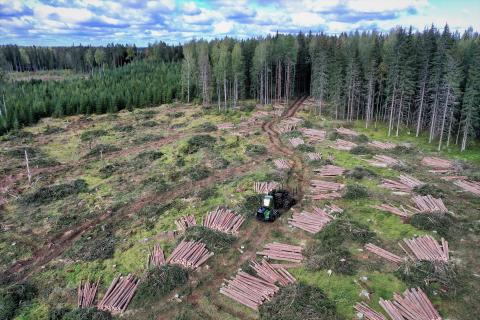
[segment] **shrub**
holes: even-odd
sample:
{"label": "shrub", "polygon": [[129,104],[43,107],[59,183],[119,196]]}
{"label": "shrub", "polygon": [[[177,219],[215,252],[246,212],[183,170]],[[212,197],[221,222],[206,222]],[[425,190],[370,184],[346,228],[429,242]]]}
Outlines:
{"label": "shrub", "polygon": [[271,300],[261,305],[259,310],[261,319],[266,320],[297,320],[316,319],[329,320],[342,319],[337,314],[335,304],[327,298],[321,289],[300,283],[283,287],[279,291]]}
{"label": "shrub", "polygon": [[140,160],[142,163],[143,165],[143,162],[147,161],[151,162],[156,160],[160,158],[165,154],[161,153],[163,152],[150,150],[151,151],[144,151],[138,154],[135,158],[136,160]]}
{"label": "shrub", "polygon": [[161,135],[148,134],[134,140],[134,143],[137,144],[141,144],[149,142],[156,141],[163,139],[164,137]]}
{"label": "shrub", "polygon": [[56,133],[64,132],[65,130],[64,128],[60,127],[52,127],[48,125],[47,125],[43,132],[43,134],[48,135]]}
{"label": "shrub", "polygon": [[315,151],[315,147],[311,145],[307,144],[302,144],[298,146],[297,149],[298,150],[302,152],[313,152]]}
{"label": "shrub", "polygon": [[332,270],[337,273],[349,275],[352,275],[356,273],[358,267],[358,263],[353,257],[351,253],[347,250],[341,247],[335,247],[325,248],[324,246],[320,245],[311,250],[312,251],[307,260],[306,265],[307,269],[314,271],[323,270]]}
{"label": "shrub", "polygon": [[348,199],[357,199],[364,198],[368,196],[368,188],[360,184],[356,184],[351,184],[347,185],[346,190],[346,191],[343,196],[343,198]]}
{"label": "shrub", "polygon": [[397,155],[403,155],[412,153],[414,150],[413,148],[403,145],[398,145],[391,149],[391,153]]}
{"label": "shrub", "polygon": [[405,164],[396,164],[392,166],[392,169],[402,172],[409,173],[413,172],[413,171],[412,167],[404,165]]}
{"label": "shrub", "polygon": [[37,290],[34,286],[29,283],[24,283],[20,284],[17,284],[11,287],[0,292],[0,319],[13,319],[17,310],[35,298],[37,294]]}
{"label": "shrub", "polygon": [[243,202],[239,207],[239,213],[243,214],[245,216],[252,216],[256,214],[257,210],[261,204],[263,196],[259,194],[254,194],[256,195],[248,195]]}
{"label": "shrub", "polygon": [[95,130],[91,130],[82,132],[82,133],[80,136],[81,141],[87,141],[92,140],[99,137],[107,135],[109,133],[105,130],[101,129],[97,129]]}
{"label": "shrub", "polygon": [[263,155],[267,153],[267,149],[265,146],[261,145],[254,144],[250,144],[246,146],[246,154],[251,157],[258,155]]}
{"label": "shrub", "polygon": [[361,143],[365,143],[369,141],[369,139],[365,134],[361,134],[357,136],[354,139],[355,142]]}
{"label": "shrub", "polygon": [[145,121],[141,123],[142,126],[147,127],[155,127],[159,125],[158,122],[157,122],[153,120],[147,120],[149,121]]}
{"label": "shrub", "polygon": [[409,223],[415,227],[422,230],[435,231],[440,235],[447,238],[450,234],[449,232],[451,228],[455,226],[455,221],[454,217],[447,213],[441,213],[443,214],[435,213],[417,213],[410,217]]}
{"label": "shrub", "polygon": [[111,320],[112,318],[111,314],[105,311],[99,310],[96,308],[83,308],[81,309],[76,309],[69,312],[64,315],[63,320]]}
{"label": "shrub", "polygon": [[203,201],[215,196],[217,191],[215,187],[212,187],[208,188],[202,188],[196,192],[196,195]]}
{"label": "shrub", "polygon": [[79,259],[85,261],[93,261],[99,259],[101,260],[113,257],[116,240],[116,236],[115,236],[111,226],[107,225],[100,225],[97,226],[89,232],[82,235],[66,253],[67,256],[72,259]]}
{"label": "shrub", "polygon": [[183,112],[172,112],[168,114],[168,117],[173,118],[179,118],[184,116],[186,114]]}
{"label": "shrub", "polygon": [[155,301],[171,292],[172,290],[185,284],[188,279],[188,272],[184,269],[177,265],[163,265],[163,266],[152,268],[148,270],[144,279],[142,279],[132,302],[134,306],[142,306],[150,302]]}
{"label": "shrub", "polygon": [[105,179],[111,176],[112,176],[112,174],[116,172],[122,168],[122,164],[118,163],[114,163],[112,164],[108,164],[105,166],[99,169],[100,174],[103,179]]}
{"label": "shrub", "polygon": [[25,204],[43,204],[62,199],[70,195],[76,194],[88,191],[88,186],[84,179],[78,179],[68,183],[60,184],[49,186],[42,187],[36,191],[32,193],[24,195],[21,201]]}
{"label": "shrub", "polygon": [[353,148],[349,151],[351,154],[360,155],[367,154],[371,154],[372,152],[369,148],[363,145],[359,145]]}
{"label": "shrub", "polygon": [[233,235],[231,235],[208,228],[201,226],[195,226],[187,229],[185,233],[185,240],[191,240],[202,241],[210,251],[218,252],[226,250],[230,248],[236,239]]}
{"label": "shrub", "polygon": [[141,182],[144,185],[153,185],[156,192],[163,192],[167,190],[169,185],[163,176],[151,176]]}
{"label": "shrub", "polygon": [[348,172],[347,176],[360,180],[364,178],[365,177],[372,177],[376,176],[376,173],[370,170],[363,167],[355,167],[354,169]]}
{"label": "shrub", "polygon": [[182,151],[187,154],[192,154],[197,152],[202,148],[213,148],[216,142],[216,138],[209,135],[196,135],[187,140],[187,141],[186,145],[182,148]]}
{"label": "shrub", "polygon": [[113,130],[114,130],[118,132],[126,132],[128,133],[134,131],[134,127],[131,125],[124,125],[120,124],[115,126],[114,125]]}
{"label": "shrub", "polygon": [[374,239],[375,235],[367,226],[357,222],[344,219],[335,219],[335,220],[326,225],[322,230],[315,235],[315,238],[321,242],[322,246],[327,247],[334,247],[340,245],[345,241],[351,241],[356,242],[362,245],[372,241]]}
{"label": "shrub", "polygon": [[86,157],[100,156],[101,154],[105,154],[115,152],[121,150],[121,149],[115,146],[111,145],[102,144],[98,144],[88,152],[85,156]]}
{"label": "shrub", "polygon": [[340,135],[338,132],[334,131],[332,132],[328,135],[328,139],[332,141],[334,141],[342,137]]}
{"label": "shrub", "polygon": [[190,167],[187,172],[191,180],[196,181],[204,179],[210,176],[211,175],[211,171],[204,167]]}
{"label": "shrub", "polygon": [[423,185],[414,187],[412,191],[422,196],[431,195],[436,198],[444,198],[445,196],[444,192],[440,189],[434,185],[430,184],[425,184]]}
{"label": "shrub", "polygon": [[204,132],[212,132],[217,130],[217,126],[214,124],[210,122],[204,122],[198,126],[198,130],[199,129]]}
{"label": "shrub", "polygon": [[140,216],[150,218],[154,217],[158,217],[162,215],[173,206],[173,203],[166,203],[168,204],[156,205],[151,205],[145,206],[137,212],[137,215]]}
{"label": "shrub", "polygon": [[50,309],[48,317],[48,320],[63,320],[65,315],[71,311],[70,309],[66,308],[53,308],[55,309]]}

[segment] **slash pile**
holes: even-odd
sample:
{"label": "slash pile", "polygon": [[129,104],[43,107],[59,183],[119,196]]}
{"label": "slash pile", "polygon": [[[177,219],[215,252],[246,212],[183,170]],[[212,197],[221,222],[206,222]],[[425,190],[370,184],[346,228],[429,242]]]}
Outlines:
{"label": "slash pile", "polygon": [[388,150],[392,149],[396,147],[396,145],[392,143],[386,142],[374,141],[372,141],[368,143],[368,146],[379,149],[384,150]]}
{"label": "slash pile", "polygon": [[250,265],[260,278],[273,284],[277,283],[284,286],[295,283],[296,279],[284,268],[279,266],[277,267],[269,263],[264,259],[262,259],[261,263],[254,261],[250,261]]}
{"label": "slash pile", "polygon": [[202,265],[209,258],[215,254],[210,252],[206,249],[206,245],[201,242],[197,241],[189,241],[183,240],[173,251],[169,257],[168,257],[166,262],[170,264],[177,264],[190,269],[195,269]]}
{"label": "slash pile", "polygon": [[245,220],[243,216],[235,214],[234,212],[226,208],[222,208],[218,207],[216,210],[209,213],[207,215],[203,221],[203,226],[212,229],[222,232],[227,233],[233,234],[237,234],[239,228]]}
{"label": "slash pile", "polygon": [[369,243],[365,245],[365,249],[393,263],[401,263],[404,259],[382,248],[377,246],[370,243]]}
{"label": "slash pile", "polygon": [[155,245],[150,253],[148,257],[148,266],[151,267],[158,267],[164,265],[166,262],[164,253],[160,245]]}
{"label": "slash pile", "polygon": [[322,155],[319,153],[313,152],[311,153],[307,153],[307,156],[309,160],[313,161],[317,161],[322,159]]}
{"label": "slash pile", "polygon": [[300,138],[296,137],[292,138],[289,139],[289,140],[293,147],[295,148],[299,146],[299,145],[303,145],[304,144],[304,140]]}
{"label": "slash pile", "polygon": [[97,293],[99,281],[95,283],[91,283],[88,279],[83,285],[81,281],[77,291],[78,292],[77,297],[77,304],[78,308],[88,308],[93,306],[93,302]]}
{"label": "slash pile", "polygon": [[411,215],[413,213],[406,209],[402,206],[399,208],[396,207],[388,204],[382,204],[378,206],[373,206],[373,208],[375,208],[379,210],[388,212],[398,216],[403,220],[407,220]]}
{"label": "slash pile", "polygon": [[441,238],[441,244],[438,243],[433,237],[429,236],[422,236],[417,238],[407,239],[402,239],[407,246],[408,250],[399,243],[401,247],[407,254],[412,260],[418,260],[446,262],[449,260],[449,253],[448,242]]}
{"label": "slash pile", "polygon": [[377,312],[371,308],[365,303],[364,302],[360,302],[355,305],[354,308],[359,314],[357,314],[359,319],[363,319],[364,318],[368,320],[387,320],[387,318],[382,314],[378,312]]}
{"label": "slash pile", "polygon": [[393,320],[442,320],[442,318],[424,292],[419,288],[412,288],[406,290],[403,294],[403,296],[396,293],[394,295],[393,300],[385,300],[380,297],[379,304]]}
{"label": "slash pile", "polygon": [[306,136],[310,142],[318,142],[323,141],[326,137],[326,132],[325,130],[321,130],[305,128],[301,128],[300,130],[302,133],[302,134]]}
{"label": "slash pile", "polygon": [[297,227],[313,234],[318,232],[326,225],[335,218],[326,212],[319,208],[314,208],[313,213],[305,212],[297,213],[293,213],[292,218],[288,218],[288,223],[293,226]]}
{"label": "slash pile", "polygon": [[397,165],[401,162],[391,157],[384,155],[375,155],[371,160],[367,160],[367,162],[373,166],[380,167],[387,167]]}
{"label": "slash pile", "polygon": [[448,211],[441,198],[435,198],[430,195],[426,195],[428,196],[416,196],[412,198],[412,200],[416,205],[418,209],[416,209],[417,212],[422,213],[447,213]]}
{"label": "slash pile", "polygon": [[257,252],[258,255],[262,255],[267,257],[271,259],[287,261],[300,263],[303,259],[302,250],[302,246],[297,246],[278,243],[271,243],[264,246],[264,251]]}
{"label": "slash pile", "polygon": [[480,196],[480,182],[465,180],[456,180],[458,181],[454,181],[454,184],[459,187],[466,191],[470,192],[477,196]]}
{"label": "slash pile", "polygon": [[359,133],[350,129],[345,128],[341,127],[342,128],[336,128],[336,132],[342,135],[354,137],[359,136]]}
{"label": "slash pile", "polygon": [[452,161],[434,157],[424,157],[421,162],[424,165],[430,167],[434,169],[433,171],[436,172],[447,172],[452,170],[454,166]]}
{"label": "slash pile", "polygon": [[346,170],[344,168],[333,165],[326,165],[319,169],[314,169],[314,172],[318,173],[321,177],[333,177],[343,175]]}
{"label": "slash pile", "polygon": [[346,186],[343,184],[333,182],[318,180],[311,180],[310,187],[311,193],[311,198],[314,200],[321,200],[332,199],[341,197],[341,193],[339,191],[343,189]]}
{"label": "slash pile", "polygon": [[396,191],[405,192],[411,192],[413,189],[415,187],[424,185],[425,184],[421,181],[415,178],[408,175],[400,175],[399,180],[401,181],[397,181],[389,179],[384,179],[382,180],[382,184],[379,186]]}
{"label": "slash pile", "polygon": [[282,159],[275,159],[274,162],[275,166],[280,170],[286,170],[291,169],[292,165],[288,160]]}
{"label": "slash pile", "polygon": [[115,278],[112,282],[105,295],[101,301],[98,305],[98,309],[113,312],[124,312],[134,295],[140,281],[135,277],[130,274],[125,277],[119,276]]}
{"label": "slash pile", "polygon": [[196,220],[194,216],[192,215],[187,215],[189,216],[185,216],[181,217],[175,221],[175,223],[178,229],[182,231],[187,229],[188,228],[196,225]]}
{"label": "slash pile", "polygon": [[349,151],[354,148],[358,145],[352,142],[340,139],[338,139],[334,142],[336,143],[330,147],[338,150]]}
{"label": "slash pile", "polygon": [[279,184],[276,182],[254,182],[254,192],[262,194],[265,194],[279,187]]}

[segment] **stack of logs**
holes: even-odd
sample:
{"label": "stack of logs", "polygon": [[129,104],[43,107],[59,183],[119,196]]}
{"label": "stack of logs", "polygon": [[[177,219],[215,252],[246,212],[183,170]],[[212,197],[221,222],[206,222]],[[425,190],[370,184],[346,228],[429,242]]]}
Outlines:
{"label": "stack of logs", "polygon": [[300,138],[296,137],[292,138],[289,139],[289,140],[293,147],[295,148],[299,146],[299,145],[303,145],[304,144],[304,140]]}
{"label": "stack of logs", "polygon": [[335,144],[330,147],[338,150],[349,151],[354,148],[358,145],[352,142],[341,139],[337,139],[335,142]]}
{"label": "stack of logs", "polygon": [[317,207],[313,208],[313,213],[302,211],[304,212],[298,213],[293,212],[292,218],[288,218],[288,223],[293,226],[297,227],[310,233],[314,234],[318,232],[326,225],[335,218],[323,210]]}
{"label": "stack of logs", "polygon": [[322,155],[320,153],[312,152],[311,153],[307,153],[307,156],[309,160],[313,161],[317,161],[322,159]]}
{"label": "stack of logs", "polygon": [[391,157],[384,155],[375,155],[371,160],[367,160],[367,162],[373,166],[380,167],[389,167],[394,166],[400,164],[400,161],[397,160]]}
{"label": "stack of logs", "polygon": [[157,243],[153,248],[151,252],[149,253],[148,258],[148,267],[159,267],[165,264],[166,262],[164,253],[161,247]]}
{"label": "stack of logs", "polygon": [[359,133],[350,129],[345,128],[341,127],[342,128],[336,128],[336,132],[342,135],[353,137],[355,137],[359,136]]}
{"label": "stack of logs", "polygon": [[234,127],[233,123],[220,123],[222,124],[218,124],[217,127],[220,130],[230,130],[234,128]]}
{"label": "stack of logs", "polygon": [[397,146],[395,144],[387,142],[373,141],[372,141],[368,143],[368,146],[379,149],[384,150],[388,150],[393,149]]}
{"label": "stack of logs", "polygon": [[392,253],[371,243],[369,243],[365,245],[365,249],[393,263],[399,264],[400,263],[405,260],[403,258]]}
{"label": "stack of logs", "polygon": [[343,184],[320,180],[311,180],[311,198],[314,200],[322,200],[333,199],[341,197],[340,191],[346,186]]}
{"label": "stack of logs", "polygon": [[379,304],[393,320],[442,320],[442,318],[424,292],[419,288],[406,289],[402,296],[396,293],[394,295],[393,300],[385,300],[380,297]]}
{"label": "stack of logs", "polygon": [[430,167],[434,169],[433,172],[437,172],[441,173],[448,172],[452,170],[454,166],[452,161],[434,157],[424,157],[421,162],[424,165]]}
{"label": "stack of logs", "polygon": [[268,282],[274,284],[278,283],[280,285],[284,286],[295,283],[296,279],[284,268],[280,266],[276,267],[269,263],[264,259],[262,259],[261,263],[254,261],[250,261],[250,265],[255,272],[256,272],[259,277]]}
{"label": "stack of logs", "polygon": [[334,177],[343,175],[346,170],[344,168],[333,165],[326,165],[319,169],[314,169],[314,172],[318,173],[320,177]]}
{"label": "stack of logs", "polygon": [[326,132],[325,130],[321,130],[305,128],[301,128],[300,130],[302,133],[302,134],[306,136],[310,142],[319,142],[325,140],[326,136]]}
{"label": "stack of logs", "polygon": [[402,206],[399,207],[401,208],[398,208],[389,204],[382,204],[378,206],[373,206],[373,208],[375,208],[379,210],[388,212],[398,216],[404,221],[408,220],[412,213],[412,212],[406,209]]}
{"label": "stack of logs", "polygon": [[475,181],[463,180],[457,180],[453,182],[455,183],[454,184],[459,187],[466,191],[470,192],[477,196],[480,196],[480,182]]}
{"label": "stack of logs", "polygon": [[439,262],[447,262],[449,259],[449,253],[448,242],[443,238],[441,238],[441,245],[432,237],[427,235],[410,239],[405,239],[403,240],[406,245],[408,250],[399,243],[401,247],[407,254],[412,260],[428,261]]}
{"label": "stack of logs", "polygon": [[178,230],[182,231],[187,229],[188,228],[196,225],[196,221],[194,216],[192,215],[187,215],[189,216],[185,216],[181,217],[175,221],[176,227],[177,225]]}
{"label": "stack of logs", "polygon": [[87,280],[86,282],[82,284],[82,281],[80,284],[78,288],[77,295],[77,304],[78,308],[88,308],[93,306],[93,302],[97,293],[99,282],[100,281],[98,281],[94,283]]}
{"label": "stack of logs", "polygon": [[276,130],[280,133],[282,134],[285,133],[292,131],[296,129],[299,123],[303,122],[303,120],[298,118],[292,117],[291,117],[281,121],[276,127]]}
{"label": "stack of logs", "polygon": [[302,246],[297,246],[279,243],[271,243],[265,245],[263,251],[257,252],[258,256],[259,255],[265,256],[271,259],[287,261],[299,263],[303,260],[302,250]]}
{"label": "stack of logs", "polygon": [[448,211],[441,198],[435,198],[430,195],[426,195],[428,196],[416,196],[412,198],[412,201],[416,204],[417,208],[416,211],[420,213],[447,213]]}
{"label": "stack of logs", "polygon": [[112,312],[113,313],[120,313],[125,311],[134,295],[139,283],[138,279],[130,274],[125,277],[119,276],[115,278],[112,282],[105,295],[98,305],[98,309]]}
{"label": "stack of logs", "polygon": [[254,182],[254,192],[262,194],[266,194],[275,189],[278,189],[279,185],[277,182]]}
{"label": "stack of logs", "polygon": [[226,208],[222,208],[218,207],[215,211],[208,213],[203,222],[203,226],[212,229],[222,232],[232,234],[237,234],[238,230],[245,220],[243,216],[237,214],[230,210]]}
{"label": "stack of logs", "polygon": [[387,318],[382,314],[374,310],[370,307],[364,302],[358,302],[354,307],[354,309],[358,312],[357,314],[357,318],[361,319],[372,320],[387,320]]}
{"label": "stack of logs", "polygon": [[292,166],[292,165],[288,160],[282,159],[275,159],[274,162],[275,166],[280,170],[289,170]]}
{"label": "stack of logs", "polygon": [[382,180],[382,184],[379,186],[396,191],[405,192],[410,192],[416,187],[424,185],[425,184],[421,181],[415,178],[408,175],[400,175],[399,180],[401,181],[397,181],[389,179],[384,179]]}
{"label": "stack of logs", "polygon": [[183,240],[173,251],[167,260],[167,263],[172,264],[177,264],[190,269],[195,269],[199,267],[211,257],[215,253],[210,252],[206,249],[206,245],[199,241],[189,241]]}
{"label": "stack of logs", "polygon": [[334,204],[329,204],[331,205],[325,205],[323,210],[328,213],[330,214],[337,213],[342,213],[343,211],[343,209]]}

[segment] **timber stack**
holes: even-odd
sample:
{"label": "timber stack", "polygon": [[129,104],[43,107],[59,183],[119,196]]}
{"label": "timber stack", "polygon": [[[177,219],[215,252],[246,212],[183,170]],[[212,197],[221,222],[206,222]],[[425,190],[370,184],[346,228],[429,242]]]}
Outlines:
{"label": "timber stack", "polygon": [[323,141],[326,137],[326,132],[325,130],[321,130],[306,128],[302,128],[298,130],[301,131],[304,136],[306,136],[309,141],[309,142],[314,143]]}
{"label": "timber stack", "polygon": [[388,179],[384,179],[382,180],[382,184],[380,186],[394,191],[405,192],[409,193],[414,189],[412,188],[418,187],[423,185],[425,184],[421,181],[415,178],[408,175],[400,175],[399,180],[399,181]]}
{"label": "timber stack", "polygon": [[357,144],[346,140],[341,139],[337,139],[333,145],[331,146],[330,147],[334,149],[345,151],[349,151],[354,148],[358,146]]}
{"label": "timber stack", "polygon": [[443,238],[441,238],[441,245],[432,237],[427,235],[428,236],[422,236],[410,239],[402,239],[408,249],[404,247],[399,243],[400,246],[407,254],[412,260],[439,262],[449,262],[449,253],[448,242]]}
{"label": "timber stack", "polygon": [[163,250],[160,245],[156,244],[153,248],[150,253],[148,257],[148,267],[159,267],[165,264],[166,263],[165,256]]}
{"label": "timber stack", "polygon": [[428,196],[416,196],[412,198],[412,201],[416,204],[417,208],[416,211],[419,213],[447,213],[448,211],[441,198],[435,198],[430,195],[426,195]]}
{"label": "timber stack", "polygon": [[329,205],[325,205],[323,210],[326,212],[330,214],[339,213],[343,213],[344,210],[336,205],[335,204],[331,204]]}
{"label": "timber stack", "polygon": [[95,282],[91,282],[88,280],[84,283],[80,282],[80,284],[77,291],[77,304],[78,308],[89,308],[93,306],[93,303],[98,290],[99,281]]}
{"label": "timber stack", "polygon": [[382,314],[374,310],[364,302],[358,302],[354,307],[354,308],[357,312],[357,319],[376,320],[387,320],[387,318]]}
{"label": "timber stack", "polygon": [[356,137],[360,134],[353,130],[341,127],[340,128],[336,128],[336,132],[341,135],[352,137]]}
{"label": "timber stack", "polygon": [[226,233],[233,234],[237,234],[238,230],[245,220],[243,216],[237,214],[227,208],[223,208],[217,207],[217,209],[207,214],[203,221],[203,226],[211,229]]}
{"label": "timber stack", "polygon": [[376,155],[371,159],[366,161],[370,164],[370,165],[378,167],[383,167],[383,168],[395,166],[400,164],[400,161],[397,160],[391,157],[384,155]]}
{"label": "timber stack", "polygon": [[199,241],[191,241],[183,240],[173,251],[171,255],[167,259],[166,263],[180,265],[188,269],[196,269],[208,260],[215,253],[210,252],[206,249],[206,245]]}
{"label": "timber stack", "polygon": [[343,175],[346,170],[344,168],[333,165],[326,165],[319,169],[314,169],[313,171],[317,173],[319,176],[324,177],[334,177]]}
{"label": "timber stack", "polygon": [[292,168],[292,164],[287,160],[283,159],[275,159],[274,162],[275,166],[280,170],[288,170]]}
{"label": "timber stack", "polygon": [[115,278],[112,282],[105,295],[98,305],[98,309],[115,313],[121,313],[125,311],[134,295],[137,288],[140,280],[130,274],[125,277],[119,276]]}
{"label": "timber stack", "polygon": [[220,130],[232,130],[234,127],[233,123],[220,123],[222,124],[218,124],[217,127]]}
{"label": "timber stack", "polygon": [[458,181],[454,181],[454,184],[459,187],[468,192],[472,193],[477,196],[480,196],[480,182],[475,181],[463,180],[456,180]]}
{"label": "timber stack", "polygon": [[196,220],[194,216],[192,215],[189,215],[181,217],[175,221],[176,227],[177,225],[178,230],[183,231],[190,227],[195,226],[196,224]]}
{"label": "timber stack", "polygon": [[311,180],[310,184],[311,188],[310,187],[311,195],[311,199],[316,200],[322,200],[333,199],[338,198],[342,196],[340,192],[345,186],[344,184],[320,180]]}
{"label": "timber stack", "polygon": [[268,262],[264,259],[262,259],[261,263],[254,261],[250,261],[250,265],[259,277],[268,282],[272,284],[277,284],[284,286],[295,283],[296,279],[284,268],[280,266],[274,266]]}
{"label": "timber stack", "polygon": [[388,251],[382,248],[370,243],[369,243],[365,245],[365,249],[368,251],[381,257],[392,263],[398,264],[404,261],[404,259],[403,258]]}
{"label": "timber stack", "polygon": [[288,118],[283,120],[276,126],[276,130],[281,134],[289,132],[297,129],[297,127],[303,120],[299,118],[294,117],[290,117]]}
{"label": "timber stack", "polygon": [[299,146],[299,145],[303,145],[305,143],[303,139],[296,137],[292,138],[290,138],[289,141],[292,145],[295,148]]}
{"label": "timber stack", "polygon": [[396,146],[397,145],[392,143],[386,142],[384,142],[376,141],[375,140],[368,143],[369,148],[370,147],[379,149],[384,150],[390,150],[395,148]]}
{"label": "timber stack", "polygon": [[288,218],[288,223],[293,226],[299,228],[308,232],[314,234],[320,231],[326,225],[335,218],[323,210],[319,208],[314,208],[312,213],[304,211],[300,213],[293,213],[292,218]]}
{"label": "timber stack", "polygon": [[441,173],[445,173],[453,170],[454,168],[454,164],[452,161],[439,158],[435,157],[424,157],[421,162],[424,165],[432,168],[435,170],[429,170],[432,172]]}
{"label": "timber stack", "polygon": [[319,153],[313,152],[309,152],[311,153],[307,153],[307,156],[310,161],[318,161],[322,159],[322,155]]}
{"label": "timber stack", "polygon": [[419,288],[407,289],[402,295],[395,293],[393,299],[394,300],[385,300],[380,297],[379,304],[393,320],[442,320],[442,318],[424,292]]}
{"label": "timber stack", "polygon": [[279,243],[269,243],[271,244],[266,244],[263,251],[257,252],[257,255],[265,256],[271,259],[278,260],[300,263],[303,259],[302,250],[302,246],[297,246]]}
{"label": "timber stack", "polygon": [[254,182],[254,192],[261,194],[266,194],[275,189],[277,189],[279,188],[279,184],[276,182]]}

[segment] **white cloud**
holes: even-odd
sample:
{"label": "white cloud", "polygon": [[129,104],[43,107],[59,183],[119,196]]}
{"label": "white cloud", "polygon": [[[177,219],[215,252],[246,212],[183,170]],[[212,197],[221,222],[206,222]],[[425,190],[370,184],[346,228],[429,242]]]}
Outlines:
{"label": "white cloud", "polygon": [[230,32],[232,30],[234,25],[233,22],[229,21],[223,21],[216,23],[214,26],[214,32],[217,34],[226,34]]}
{"label": "white cloud", "polygon": [[347,7],[351,10],[359,12],[374,12],[397,11],[406,10],[410,8],[417,8],[428,5],[428,0],[349,0],[347,3]]}
{"label": "white cloud", "polygon": [[309,12],[298,12],[300,13],[295,13],[291,15],[291,18],[294,25],[300,27],[311,27],[320,25],[324,23],[325,19],[321,17],[321,15]]}

